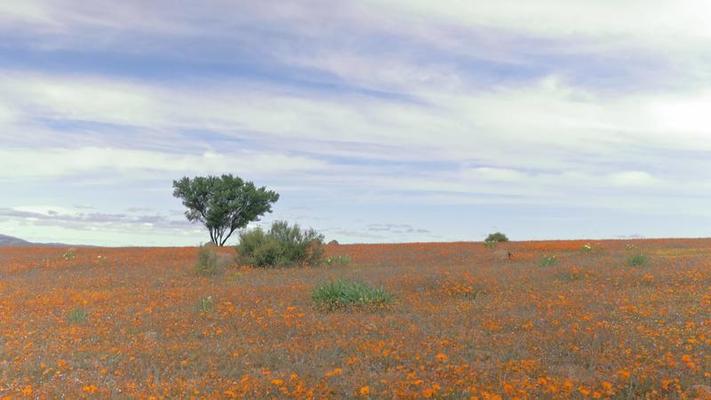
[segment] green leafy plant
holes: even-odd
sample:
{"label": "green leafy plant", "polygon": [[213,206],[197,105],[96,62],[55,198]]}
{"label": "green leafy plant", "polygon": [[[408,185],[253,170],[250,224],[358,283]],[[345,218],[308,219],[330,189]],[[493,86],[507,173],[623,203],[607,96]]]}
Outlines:
{"label": "green leafy plant", "polygon": [[336,265],[346,265],[350,264],[351,260],[350,256],[344,255],[338,255],[336,256],[331,256],[325,259],[324,263],[329,266]]}
{"label": "green leafy plant", "polygon": [[88,318],[88,312],[81,308],[73,308],[67,315],[67,321],[71,324],[81,324],[86,322]]}
{"label": "green leafy plant", "polygon": [[185,177],[173,182],[173,196],[182,200],[183,205],[187,208],[185,215],[189,221],[202,223],[208,230],[211,242],[222,247],[236,230],[246,227],[250,222],[258,221],[261,216],[272,211],[272,204],[279,200],[279,194],[264,187],[257,187],[251,182],[242,180],[239,176],[228,175],[189,178]]}
{"label": "green leafy plant", "polygon": [[591,244],[587,243],[581,247],[581,251],[584,253],[591,253],[593,250],[593,248]]}
{"label": "green leafy plant", "polygon": [[487,243],[493,243],[508,242],[509,240],[506,235],[500,232],[496,232],[488,235],[484,242]]}
{"label": "green leafy plant", "polygon": [[217,254],[213,246],[211,245],[205,245],[200,247],[197,260],[194,268],[197,274],[203,276],[213,276],[217,275],[220,271]]}
{"label": "green leafy plant", "polygon": [[302,230],[297,223],[290,227],[286,221],[278,221],[273,223],[269,231],[265,231],[259,228],[240,233],[240,241],[237,247],[238,255],[238,261],[244,264],[260,267],[291,266],[302,265],[317,265],[322,262],[323,254],[323,236],[312,229]]}
{"label": "green leafy plant", "polygon": [[363,282],[345,280],[341,279],[335,281],[323,283],[316,287],[312,293],[312,299],[319,308],[329,310],[333,310],[357,306],[383,306],[392,302],[393,296],[382,288],[374,288]]}
{"label": "green leafy plant", "polygon": [[554,255],[547,255],[543,257],[542,257],[540,261],[539,262],[539,266],[544,267],[555,265],[558,263],[558,258]]}
{"label": "green leafy plant", "polygon": [[204,313],[208,313],[213,311],[215,306],[215,304],[212,296],[202,297],[198,302],[197,307],[196,307],[199,312]]}
{"label": "green leafy plant", "polygon": [[640,252],[629,257],[627,261],[628,265],[631,266],[641,266],[647,263],[648,259],[645,255]]}

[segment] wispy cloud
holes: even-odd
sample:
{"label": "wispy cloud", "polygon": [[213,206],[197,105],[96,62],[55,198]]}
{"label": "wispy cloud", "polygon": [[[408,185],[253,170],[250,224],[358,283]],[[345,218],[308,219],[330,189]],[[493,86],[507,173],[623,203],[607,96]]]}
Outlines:
{"label": "wispy cloud", "polygon": [[[10,211],[39,201],[70,209],[72,204],[91,204],[95,216],[124,216],[111,222],[117,242],[130,243],[133,208],[174,209],[179,205],[170,196],[170,180],[179,176],[231,172],[280,189],[285,209],[273,217],[308,219],[346,240],[404,238],[466,239],[453,218],[448,224],[416,222],[417,215],[388,218],[386,210],[403,203],[436,215],[442,207],[504,206],[496,212],[502,221],[526,207],[554,207],[661,215],[682,205],[684,215],[706,216],[705,204],[711,195],[708,171],[711,82],[708,70],[711,7],[699,0],[607,3],[586,1],[490,2],[367,1],[334,3],[317,0],[290,2],[212,1],[209,5],[135,2],[90,2],[29,0],[2,3],[0,13],[0,181],[22,184],[24,189],[4,197],[0,206]],[[79,222],[59,213],[42,217],[5,213],[6,226],[28,234],[29,220],[80,231]],[[337,223],[340,214],[362,219],[357,229]],[[539,237],[533,228],[520,228],[525,237]],[[170,242],[166,224],[160,243]],[[93,204],[86,196],[98,196],[101,204]],[[307,210],[296,214],[285,210],[297,207]]]}

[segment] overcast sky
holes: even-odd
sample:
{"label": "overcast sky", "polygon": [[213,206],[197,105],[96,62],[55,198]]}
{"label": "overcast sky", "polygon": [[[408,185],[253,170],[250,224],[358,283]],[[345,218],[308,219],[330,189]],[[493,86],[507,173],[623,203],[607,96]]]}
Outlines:
{"label": "overcast sky", "polygon": [[711,236],[711,2],[704,0],[369,1],[125,1],[3,0],[0,9],[0,232],[30,240],[110,245],[192,245],[208,239],[201,226],[185,222],[180,202],[172,197],[172,180],[184,176],[231,173],[278,191],[282,197],[262,223],[281,218],[318,229],[331,239],[347,242],[478,240],[497,229],[518,240],[539,239],[695,236]]}

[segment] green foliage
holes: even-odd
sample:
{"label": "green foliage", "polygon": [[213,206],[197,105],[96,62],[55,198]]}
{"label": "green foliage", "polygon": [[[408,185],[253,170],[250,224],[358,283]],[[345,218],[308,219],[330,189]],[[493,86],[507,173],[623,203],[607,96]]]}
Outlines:
{"label": "green foliage", "polygon": [[591,244],[587,243],[581,247],[581,252],[586,253],[591,253],[593,250],[593,248]]}
{"label": "green foliage", "polygon": [[303,265],[317,265],[321,263],[323,255],[323,236],[312,229],[302,230],[298,224],[291,226],[285,221],[275,221],[268,232],[258,228],[240,233],[240,241],[237,247],[240,262],[246,264],[258,267],[292,266]]}
{"label": "green foliage", "polygon": [[63,259],[68,261],[70,260],[74,260],[76,257],[76,249],[72,248],[69,248],[62,256]]}
{"label": "green foliage", "polygon": [[213,276],[217,275],[220,271],[217,254],[214,248],[210,245],[204,245],[199,249],[197,261],[195,265],[195,270],[198,275],[207,276]]}
{"label": "green foliage", "polygon": [[208,313],[213,311],[215,306],[214,300],[213,300],[212,296],[202,297],[198,302],[197,307],[196,307],[199,312],[204,313]]}
{"label": "green foliage", "polygon": [[251,182],[245,182],[241,178],[230,175],[199,177],[192,178],[185,177],[173,182],[174,197],[181,199],[183,204],[187,209],[185,215],[190,222],[202,222],[209,231],[211,242],[220,246],[224,245],[234,231],[246,227],[250,222],[259,220],[259,216],[272,211],[271,205],[279,199],[278,194],[263,187],[258,188]]}
{"label": "green foliage", "polygon": [[330,266],[335,265],[346,265],[350,264],[351,260],[350,256],[344,255],[338,255],[336,256],[331,256],[325,259],[325,264]]}
{"label": "green foliage", "polygon": [[485,238],[485,243],[491,243],[508,242],[509,240],[506,235],[500,232],[496,232],[488,235],[486,239]]}
{"label": "green foliage", "polygon": [[374,288],[364,283],[356,281],[340,280],[324,283],[316,287],[312,293],[312,299],[318,307],[327,310],[333,310],[356,306],[383,306],[392,302],[393,296],[382,288]]}
{"label": "green foliage", "polygon": [[556,256],[552,255],[547,255],[540,259],[539,266],[544,267],[555,265],[559,262]]}
{"label": "green foliage", "polygon": [[647,263],[648,257],[641,253],[638,253],[633,255],[628,258],[627,262],[629,266],[641,266]]}
{"label": "green foliage", "polygon": [[67,315],[67,321],[71,324],[78,324],[85,323],[88,318],[88,312],[81,308],[75,308],[70,311]]}

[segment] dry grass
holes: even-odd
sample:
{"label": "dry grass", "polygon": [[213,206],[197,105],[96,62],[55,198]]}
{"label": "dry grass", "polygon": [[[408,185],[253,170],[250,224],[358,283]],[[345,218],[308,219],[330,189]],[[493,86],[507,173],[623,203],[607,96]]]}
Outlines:
{"label": "dry grass", "polygon": [[[628,267],[625,242],[594,242],[591,254],[579,251],[585,242],[502,243],[513,255],[511,260],[495,255],[496,251],[475,243],[328,246],[327,256],[349,256],[349,266],[264,270],[231,267],[217,277],[195,276],[196,248],[124,249],[78,248],[72,258],[63,257],[66,249],[0,248],[0,397],[57,398],[272,398],[438,398],[442,399],[549,398],[690,398],[692,387],[711,381],[711,290],[711,261],[707,257],[711,241],[690,240],[636,242],[635,246],[651,256],[643,268]],[[310,293],[320,283],[340,279],[361,281],[390,291],[396,300],[388,308],[323,312],[313,305]],[[87,312],[83,323],[71,323],[66,316],[76,308]],[[555,255],[559,263],[542,269],[537,264],[543,255]]]}

